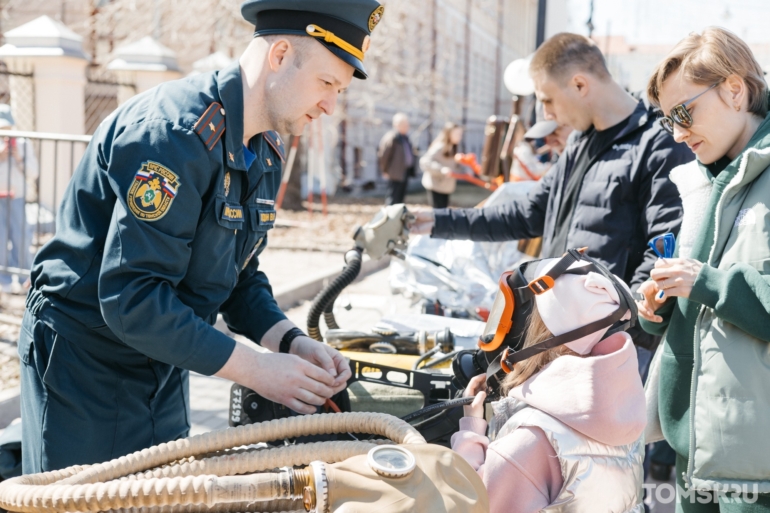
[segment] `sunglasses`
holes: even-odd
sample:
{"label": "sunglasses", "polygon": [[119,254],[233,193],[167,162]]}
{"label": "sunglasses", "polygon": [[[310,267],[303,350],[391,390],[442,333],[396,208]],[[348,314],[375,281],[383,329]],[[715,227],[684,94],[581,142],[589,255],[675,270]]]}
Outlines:
{"label": "sunglasses", "polygon": [[707,92],[719,85],[722,82],[717,82],[701,93],[690,99],[673,107],[670,112],[670,116],[664,116],[659,119],[660,124],[668,133],[673,135],[675,123],[683,128],[688,129],[693,125],[693,119],[687,108],[694,101]]}
{"label": "sunglasses", "polygon": [[676,243],[675,236],[671,233],[666,233],[666,234],[658,236],[652,239],[648,244],[658,257],[664,259],[673,257]]}

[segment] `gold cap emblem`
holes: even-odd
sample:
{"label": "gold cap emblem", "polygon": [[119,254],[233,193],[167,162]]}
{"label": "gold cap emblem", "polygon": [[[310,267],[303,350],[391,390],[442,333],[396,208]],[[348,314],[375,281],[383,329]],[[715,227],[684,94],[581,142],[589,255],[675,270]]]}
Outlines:
{"label": "gold cap emblem", "polygon": [[377,26],[381,20],[385,10],[384,6],[379,6],[374,10],[370,16],[368,24],[370,33]]}

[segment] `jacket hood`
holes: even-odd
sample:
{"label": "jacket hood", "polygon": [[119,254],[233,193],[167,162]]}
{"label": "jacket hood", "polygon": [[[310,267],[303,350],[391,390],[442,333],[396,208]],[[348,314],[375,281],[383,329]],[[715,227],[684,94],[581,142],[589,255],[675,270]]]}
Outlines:
{"label": "jacket hood", "polygon": [[566,355],[557,358],[524,383],[509,392],[509,396],[517,399],[554,417],[571,428],[599,442],[613,446],[625,445],[637,441],[642,434],[647,423],[645,396],[639,373],[636,351],[630,336],[624,332],[612,335],[596,345],[588,357]]}

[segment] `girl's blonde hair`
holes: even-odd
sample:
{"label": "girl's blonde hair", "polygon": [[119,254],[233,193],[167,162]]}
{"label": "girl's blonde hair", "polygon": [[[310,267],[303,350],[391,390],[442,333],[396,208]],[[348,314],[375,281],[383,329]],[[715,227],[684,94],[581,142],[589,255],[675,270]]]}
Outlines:
{"label": "girl's blonde hair", "polygon": [[692,33],[677,44],[669,54],[655,69],[648,83],[647,90],[647,97],[656,107],[660,107],[660,92],[665,81],[680,68],[684,78],[697,84],[710,85],[721,82],[731,75],[736,75],[744,79],[748,93],[748,111],[762,118],[768,113],[767,98],[768,87],[761,67],[747,44],[733,33],[718,27],[709,27],[700,34]]}
{"label": "girl's blonde hair", "polygon": [[[522,384],[545,367],[550,362],[563,355],[578,355],[564,344],[538,354],[515,365],[511,373],[506,376],[501,385],[501,395],[506,396],[510,390]],[[535,303],[528,321],[523,348],[532,346],[551,338],[552,334],[543,321]]]}

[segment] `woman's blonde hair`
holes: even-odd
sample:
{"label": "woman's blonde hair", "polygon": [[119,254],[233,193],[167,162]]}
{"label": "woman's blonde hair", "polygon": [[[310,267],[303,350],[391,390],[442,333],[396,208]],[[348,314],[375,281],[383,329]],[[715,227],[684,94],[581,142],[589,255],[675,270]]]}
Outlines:
{"label": "woman's blonde hair", "polygon": [[733,33],[718,27],[709,27],[700,34],[692,33],[677,44],[669,54],[655,69],[648,83],[647,90],[648,99],[656,106],[660,108],[660,91],[665,81],[678,70],[682,70],[684,78],[697,84],[710,85],[721,82],[731,75],[737,75],[744,80],[748,93],[748,111],[762,118],[768,114],[767,95],[768,87],[761,67],[747,44]]}
{"label": "woman's blonde hair", "polygon": [[[507,395],[510,390],[522,384],[545,367],[549,363],[556,359],[557,357],[565,355],[578,355],[563,344],[555,348],[547,350],[523,361],[515,365],[511,373],[506,376],[501,385],[501,392],[503,396]],[[528,324],[524,340],[523,349],[545,341],[553,335],[543,321],[535,304],[528,320]]]}

